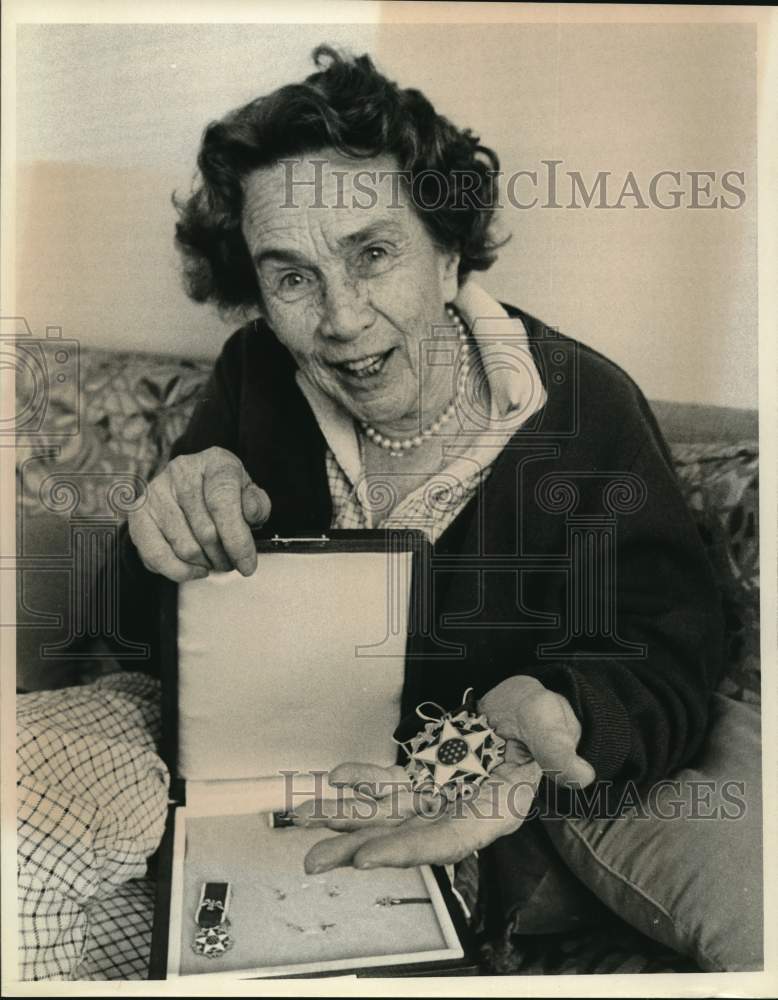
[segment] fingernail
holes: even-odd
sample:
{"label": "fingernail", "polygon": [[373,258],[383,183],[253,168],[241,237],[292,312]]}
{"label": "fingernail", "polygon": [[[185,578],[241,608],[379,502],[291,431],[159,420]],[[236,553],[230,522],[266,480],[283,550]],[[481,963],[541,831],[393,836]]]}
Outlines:
{"label": "fingernail", "polygon": [[257,518],[263,525],[268,519],[271,512],[271,506],[269,499],[260,488],[255,487],[255,498],[257,509]]}
{"label": "fingernail", "polygon": [[294,825],[306,828],[314,829],[329,828],[332,821],[331,818],[319,816],[308,816],[296,821]]}
{"label": "fingernail", "polygon": [[259,527],[267,520],[270,512],[268,504],[261,489],[254,484],[245,492],[243,509],[245,518],[252,526]]}

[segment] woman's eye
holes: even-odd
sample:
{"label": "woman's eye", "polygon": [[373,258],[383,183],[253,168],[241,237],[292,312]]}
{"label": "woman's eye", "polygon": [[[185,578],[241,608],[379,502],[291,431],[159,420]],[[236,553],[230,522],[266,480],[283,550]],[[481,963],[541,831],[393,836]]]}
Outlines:
{"label": "woman's eye", "polygon": [[295,273],[291,273],[283,275],[280,282],[280,286],[286,288],[296,288],[305,281],[302,275]]}
{"label": "woman's eye", "polygon": [[287,301],[293,300],[307,293],[311,286],[311,281],[309,277],[299,272],[286,272],[277,276],[275,280],[275,291],[278,296]]}
{"label": "woman's eye", "polygon": [[384,270],[392,264],[392,256],[388,247],[380,245],[372,245],[365,248],[361,253],[360,263],[369,273],[379,273]]}

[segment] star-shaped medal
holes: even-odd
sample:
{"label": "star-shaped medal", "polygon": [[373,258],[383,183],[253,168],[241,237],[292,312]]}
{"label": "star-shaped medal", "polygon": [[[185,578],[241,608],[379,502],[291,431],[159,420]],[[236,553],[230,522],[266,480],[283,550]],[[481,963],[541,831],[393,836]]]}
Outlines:
{"label": "star-shaped medal", "polygon": [[436,791],[450,800],[473,791],[503,759],[504,742],[489,726],[485,716],[473,714],[462,708],[456,714],[446,713],[437,721],[428,721],[423,730],[404,745],[408,756],[406,767],[413,787],[420,791]]}
{"label": "star-shaped medal", "polygon": [[211,959],[220,957],[231,948],[233,943],[230,932],[230,923],[227,917],[231,899],[231,884],[227,882],[214,882],[203,883],[195,916],[197,930],[192,946],[195,953]]}
{"label": "star-shaped medal", "polygon": [[193,950],[198,954],[208,958],[219,958],[232,947],[232,939],[228,932],[229,922],[225,921],[222,925],[210,928],[199,928],[193,943]]}

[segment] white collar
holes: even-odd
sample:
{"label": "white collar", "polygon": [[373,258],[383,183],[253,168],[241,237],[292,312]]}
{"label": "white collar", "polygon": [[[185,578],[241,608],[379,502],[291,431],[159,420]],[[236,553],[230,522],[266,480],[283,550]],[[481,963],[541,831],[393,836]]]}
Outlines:
{"label": "white collar", "polygon": [[[546,393],[530,349],[526,328],[520,318],[509,316],[504,308],[471,281],[468,285],[470,300],[488,311],[471,320],[472,313],[464,317],[470,323],[490,392],[491,410],[488,430],[491,442],[495,442],[495,432],[500,432],[499,452],[507,439],[546,402]],[[296,379],[312,410],[333,455],[353,486],[362,479],[362,463],[359,441],[353,417],[298,369]],[[446,336],[450,337],[450,327],[444,327]]]}

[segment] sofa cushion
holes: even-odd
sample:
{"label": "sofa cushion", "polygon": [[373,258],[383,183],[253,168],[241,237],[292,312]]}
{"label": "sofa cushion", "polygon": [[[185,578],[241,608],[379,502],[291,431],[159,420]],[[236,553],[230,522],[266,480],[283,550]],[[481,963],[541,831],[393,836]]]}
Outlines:
{"label": "sofa cushion", "polygon": [[610,818],[589,817],[582,808],[575,815],[544,819],[545,828],[566,864],[603,902],[642,933],[682,954],[691,956],[704,971],[741,971],[761,969],[763,959],[761,744],[758,710],[719,694],[712,701],[710,728],[704,745],[695,761],[631,802],[623,814]]}
{"label": "sofa cushion", "polygon": [[21,561],[17,579],[17,684],[26,691],[71,685],[83,671],[87,657],[77,657],[72,617],[73,528],[78,521],[102,522],[106,533],[117,528],[148,480],[164,460],[173,439],[183,431],[199,391],[212,366],[210,362],[119,352],[89,350],[81,352],[79,394],[68,393],[52,384],[52,395],[47,401],[45,432],[20,434],[17,443],[17,519],[16,552]]}
{"label": "sofa cushion", "polygon": [[200,389],[212,366],[210,362],[161,357],[153,358],[135,353],[88,350],[81,354],[80,391],[75,398],[53,392],[48,404],[51,414],[46,423],[48,433],[19,435],[18,446],[21,459],[36,458],[21,478],[21,502],[38,510],[41,502],[40,490],[44,480],[53,473],[75,476],[79,493],[79,514],[107,513],[104,477],[115,473],[137,475],[144,479],[152,475],[169,448],[170,441],[183,431]]}
{"label": "sofa cushion", "polygon": [[727,665],[719,690],[738,700],[756,702],[760,699],[759,568],[758,507],[758,450],[756,442],[741,442],[736,444],[676,444],[671,447],[676,470],[688,503],[695,518],[721,589],[726,621]]}

